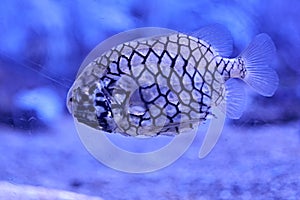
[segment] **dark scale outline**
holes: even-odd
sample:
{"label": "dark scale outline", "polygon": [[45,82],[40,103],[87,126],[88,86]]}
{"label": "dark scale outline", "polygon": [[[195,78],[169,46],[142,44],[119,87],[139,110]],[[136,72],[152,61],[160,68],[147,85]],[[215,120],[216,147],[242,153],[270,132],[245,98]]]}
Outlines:
{"label": "dark scale outline", "polygon": [[[192,117],[188,114],[194,109],[191,109],[186,113],[181,112],[178,107],[174,107],[178,110],[177,111],[173,116],[166,116],[171,120],[169,121],[174,122],[173,119],[174,118],[179,114],[185,114],[190,120],[191,118]],[[178,104],[178,106],[180,102],[183,105],[187,106],[191,108],[193,107],[188,106],[190,105],[184,103],[179,96],[179,94],[183,91],[191,92],[189,90],[185,88],[183,83],[184,82],[180,81],[180,85],[182,89],[177,95],[179,101]],[[169,54],[169,52],[166,52],[170,58],[172,62],[170,67],[174,68],[174,67],[176,63],[177,58],[178,60],[179,55],[176,55],[173,59]],[[181,57],[184,61],[184,65],[180,67],[184,68],[183,69],[183,75],[187,73],[191,80],[191,78],[190,76],[186,71],[185,69],[188,63],[186,59],[181,56]],[[176,73],[177,76],[181,76],[176,71],[172,73]],[[190,49],[190,53],[189,57],[191,57],[191,53],[192,51]],[[166,97],[169,93],[170,91],[169,89],[166,95]],[[170,88],[171,88],[170,85],[172,85],[168,82],[167,82]],[[168,104],[167,104],[163,107],[165,108]],[[178,46],[179,49],[181,44],[179,45]],[[199,110],[196,110],[196,112],[199,112]],[[175,128],[178,129],[178,127]],[[192,79],[191,82],[192,84]],[[185,44],[184,46],[186,46]],[[169,103],[171,103],[170,101]],[[171,105],[173,105],[172,103]],[[178,40],[179,42],[179,39]]]}
{"label": "dark scale outline", "polygon": [[156,90],[160,92],[158,85],[159,84],[154,83],[153,84],[146,86],[142,87],[144,86],[140,86],[138,87],[142,89],[138,90],[140,91],[140,93],[142,99],[143,103],[148,103],[153,104],[155,100],[156,101],[159,97],[159,95],[156,96],[153,100],[149,101],[145,100],[145,97],[144,99],[143,94],[141,94],[142,93],[141,90],[145,90],[150,89],[153,87],[156,87]]}
{"label": "dark scale outline", "polygon": [[193,81],[197,73],[199,74],[203,81],[202,82],[200,89],[198,89],[195,87],[195,83],[193,83],[194,89],[195,90],[199,92],[200,92],[201,96],[201,101],[199,101],[200,109],[200,113],[204,113],[203,112],[202,108],[205,107],[209,107],[209,105],[206,105],[203,100],[204,96],[209,97],[207,98],[211,99],[211,96],[203,92],[203,88],[206,83],[205,82],[203,77],[199,71],[195,71],[193,75]]}
{"label": "dark scale outline", "polygon": [[[191,39],[189,38],[186,35],[180,35],[180,34],[178,34],[178,37],[179,38],[178,41],[180,41],[181,38],[184,38],[187,39],[188,43],[187,45],[181,44],[180,45],[184,45],[184,46],[190,47],[191,44]],[[190,49],[192,51],[192,50]],[[178,43],[179,43],[179,42]]]}
{"label": "dark scale outline", "polygon": [[[101,59],[98,59],[94,60],[94,61],[97,66],[98,67],[104,71],[106,71],[108,67],[104,65],[100,62],[102,62],[102,60],[106,59],[106,62],[109,63],[109,59],[104,53],[101,57]],[[98,76],[100,75],[98,74],[97,74]]]}
{"label": "dark scale outline", "polygon": [[[157,54],[151,47],[145,56],[143,63],[145,64],[146,61],[151,52],[155,54],[154,55],[158,57],[158,61],[157,64],[160,64],[162,60],[166,53],[171,60],[171,68],[174,68],[176,61],[176,60],[178,56],[176,55],[174,59],[171,55],[170,55],[168,51],[164,50],[161,55],[162,56],[157,55]],[[143,101],[148,103],[156,105],[155,102],[162,94],[162,93],[157,85],[155,83],[156,89],[158,92],[160,94],[151,101],[146,101],[143,96],[144,95],[140,94],[142,98]],[[171,124],[173,122],[173,118],[179,113],[180,113],[178,106],[175,106],[177,105],[170,102],[169,103],[169,104],[174,106],[176,109],[176,113],[172,116],[170,116],[166,115]],[[168,103],[166,96],[167,96],[170,90],[169,89],[166,95],[163,95],[166,102],[161,109],[158,105],[158,107],[161,111],[160,112],[168,105]],[[154,123],[156,118],[152,116]],[[157,70],[161,72],[161,71],[161,67]],[[154,86],[153,84],[150,86],[148,86],[149,88]],[[156,79],[156,77],[152,72],[152,74]],[[160,73],[162,77],[163,76],[164,76],[162,73]],[[143,120],[141,120],[140,124],[141,124]],[[165,76],[167,79],[170,78]],[[170,83],[169,86],[170,88]],[[159,117],[158,115],[157,117]],[[179,102],[178,103],[179,105]]]}
{"label": "dark scale outline", "polygon": [[[203,93],[202,89],[205,83],[205,81],[203,81],[201,86],[201,90],[199,90],[196,88],[194,82],[193,84],[194,77],[196,73],[200,73],[199,74],[202,80],[204,80],[203,76],[198,70],[196,66],[194,71],[193,78],[191,77],[189,73],[186,72],[185,68],[187,65],[187,60],[182,57],[182,58],[185,62],[184,70],[184,74],[187,74],[190,78],[194,88],[196,91],[200,92],[201,96],[201,102],[199,102],[200,112],[203,113],[203,111],[202,109],[204,106],[208,108],[206,110],[210,109],[209,108],[208,105],[204,104],[203,101],[203,96],[207,96],[210,100],[211,98],[211,97],[204,93]],[[189,58],[193,57],[196,62],[195,63],[196,65],[204,58],[209,65],[210,63],[206,58],[205,56],[207,52],[209,52],[213,54],[211,50],[210,49],[208,50],[203,54],[202,50],[199,47],[192,50],[190,48],[190,53]],[[202,55],[201,56],[200,60],[197,63],[197,60],[192,54],[193,51],[197,50],[198,49]],[[200,42],[197,43],[202,45],[200,46],[204,46],[207,50],[207,47]],[[189,113],[193,110],[197,112],[199,112],[199,110],[190,109]],[[180,48],[180,45],[183,45],[179,43],[178,48]],[[190,39],[188,38],[187,38],[189,42],[190,44]],[[182,102],[180,102],[184,105],[187,105]],[[186,90],[184,90],[190,92],[192,91]],[[190,115],[188,115],[189,117],[190,119]],[[193,99],[195,100],[194,97]],[[184,46],[186,46],[185,44]],[[207,69],[206,71],[208,71]],[[183,88],[185,88],[184,86]],[[192,108],[191,106],[190,108]]]}
{"label": "dark scale outline", "polygon": [[[150,118],[151,116],[147,117],[145,117],[145,114],[148,113],[150,114],[148,104],[154,104],[154,103],[159,97],[159,95],[155,97],[152,101],[148,101],[144,98],[142,90],[145,89],[149,89],[154,86],[156,87],[156,90],[160,92],[159,87],[158,89],[157,84],[154,83],[154,84],[144,87],[139,85],[139,89],[138,89],[140,97],[143,102],[145,106],[145,113],[141,116],[135,116],[139,118],[139,126],[142,126],[143,121],[150,120],[152,118]],[[144,59],[143,60],[141,63],[141,64],[145,64],[147,60],[147,59],[151,52],[154,53],[155,56],[159,57],[155,51],[151,48],[149,48],[145,56],[135,50],[133,51],[129,58],[130,64],[134,55],[136,54]],[[137,80],[145,73],[146,67],[145,67],[137,77],[135,77]],[[155,77],[155,76],[151,71],[147,70],[149,72]],[[154,120],[156,119],[152,116],[153,121]],[[139,129],[138,126],[137,129]]]}
{"label": "dark scale outline", "polygon": [[224,71],[228,74],[226,74],[228,77],[229,79],[231,76],[231,74],[229,73],[231,73],[229,69],[228,71],[228,64],[230,63],[229,59],[226,63],[224,59],[222,59],[222,60],[224,64],[223,68],[224,66]]}
{"label": "dark scale outline", "polygon": [[[156,81],[158,73],[163,79],[164,77],[169,88],[166,94],[164,96],[156,83],[143,87],[138,84],[137,80],[145,73],[146,67],[145,67],[138,76],[134,78],[139,86],[139,94],[146,107],[146,112],[142,115],[138,115],[130,114],[130,116],[139,117],[139,127],[145,120],[151,120],[151,117],[155,126],[155,119],[160,116],[154,117],[153,116],[146,117],[146,113],[149,112],[149,105],[156,105],[155,101],[162,95],[166,102],[160,109],[161,114],[168,104],[175,106],[177,112],[172,116],[170,116],[165,113],[164,114],[172,124],[176,116],[180,114],[185,115],[190,119],[192,118],[190,114],[193,111],[202,113],[206,116],[200,119],[205,119],[209,113],[211,106],[205,104],[203,101],[204,95],[210,99],[213,92],[213,86],[205,82],[205,77],[206,73],[210,73],[214,82],[215,74],[221,64],[222,60],[217,64],[216,69],[212,72],[207,69],[214,59],[214,56],[210,61],[206,57],[207,52],[214,55],[209,44],[208,48],[198,40],[199,47],[189,51],[188,59],[185,59],[181,56],[184,62],[183,67],[183,75],[187,74],[192,84],[192,89],[187,89],[184,85],[183,81],[179,81],[181,89],[179,93],[175,92],[176,95],[179,101],[175,104],[168,101],[167,96],[173,87],[170,81],[170,77],[174,74],[180,79],[180,77],[178,73],[171,70],[169,76],[165,76],[162,72],[163,68],[159,67],[157,75],[148,70],[155,79]],[[167,36],[167,42],[163,43],[157,39],[151,46],[147,43],[138,42],[137,49],[141,43],[149,47],[145,55],[142,54],[137,50],[126,44],[121,47],[120,51],[113,49],[107,57],[108,63],[112,62],[117,64],[117,68],[118,74],[112,73],[108,66],[107,73],[102,77],[107,77],[110,81],[107,87],[112,86],[119,78],[114,79],[108,76],[110,74],[121,77],[125,72],[121,71],[120,66],[120,59],[123,58],[127,60],[127,66],[129,69],[129,75],[134,77],[131,70],[132,58],[137,55],[143,58],[141,64],[145,64],[151,52],[158,58],[157,65],[161,63],[164,56],[168,56],[171,61],[170,68],[174,69],[176,62],[180,55],[180,46],[184,46],[189,47],[191,38],[177,35],[177,48],[178,54],[173,57],[166,49],[167,45],[171,42]],[[182,91],[192,92],[193,89],[201,95],[201,102],[197,101],[193,95],[191,95],[191,101],[199,103],[199,110],[193,108],[183,102],[179,96]],[[203,58],[205,59],[207,64],[203,74],[200,73],[195,65],[195,69],[192,75],[187,72],[186,68],[191,58],[193,58],[196,66]],[[144,98],[142,90],[152,87],[156,87],[158,94],[155,98],[150,101],[148,101]],[[197,89],[195,86],[194,77],[198,73],[202,79],[201,88]],[[159,56],[153,47],[158,43],[162,44],[164,48]],[[130,56],[121,53],[123,52],[125,46],[129,46],[132,50]],[[195,58],[191,53],[199,48],[201,54],[201,58]],[[113,52],[117,52],[119,56],[117,61],[113,61],[109,59]],[[185,106],[189,106],[189,110],[185,112],[180,112],[179,107],[180,103]],[[127,130],[134,126],[137,135],[140,128],[130,123],[129,117],[127,117],[129,125]],[[210,95],[203,92],[204,84],[211,88]],[[183,44],[179,44],[180,38],[186,38],[188,41],[188,45]],[[166,124],[163,130],[168,131],[175,127],[170,127]],[[201,51],[201,47],[207,48],[205,52]],[[174,129],[178,132],[178,126]],[[192,123],[188,124],[192,127]],[[224,72],[225,68],[221,74]],[[162,132],[159,132],[158,135]]]}
{"label": "dark scale outline", "polygon": [[216,61],[216,65],[217,69],[222,76],[224,77],[225,76],[224,73],[226,69],[223,65],[220,64],[224,62],[222,57],[219,61],[220,62]]}
{"label": "dark scale outline", "polygon": [[129,58],[124,55],[122,55],[118,57],[117,66],[118,71],[120,75],[123,74],[128,74],[126,72],[122,71],[120,67],[121,67],[120,64],[121,59],[124,58],[127,62],[127,67],[130,69],[128,70],[130,74],[127,75],[132,75],[130,62]]}
{"label": "dark scale outline", "polygon": [[[204,74],[201,74],[196,67],[196,71],[194,72],[193,79],[197,72],[199,74],[203,81],[202,86],[201,84],[201,88],[199,91],[194,84],[194,89],[199,92],[201,93],[200,113],[206,113],[205,116],[206,118],[206,116],[211,113],[209,111],[211,106],[205,104],[203,101],[204,96],[208,97],[211,101],[213,97],[206,94],[203,92],[203,88],[205,84],[209,87],[210,87],[211,92],[211,96],[213,92],[213,88],[214,74],[218,70],[214,70],[214,71],[212,74],[208,69],[209,65],[212,63],[215,57],[213,57],[209,62],[208,59],[207,60],[206,55],[208,52],[214,55],[210,48],[211,46],[208,47],[204,45],[201,41],[202,40],[198,40],[198,44],[200,44],[200,47],[194,49],[195,52],[198,48],[201,54],[201,57],[197,63],[195,64],[199,64],[201,61],[201,59],[205,59],[206,63]],[[213,80],[212,79],[212,84],[207,84],[205,81],[205,76],[208,71],[209,71],[212,76]],[[203,50],[202,52],[201,47],[207,48],[206,49],[206,50],[203,54]],[[203,109],[201,109],[205,107],[207,108],[205,112]]]}
{"label": "dark scale outline", "polygon": [[244,68],[245,64],[245,63],[243,59],[241,58],[243,57],[238,57],[237,60],[239,66],[241,66],[240,73],[240,75],[242,79],[245,78],[247,71],[245,66]]}

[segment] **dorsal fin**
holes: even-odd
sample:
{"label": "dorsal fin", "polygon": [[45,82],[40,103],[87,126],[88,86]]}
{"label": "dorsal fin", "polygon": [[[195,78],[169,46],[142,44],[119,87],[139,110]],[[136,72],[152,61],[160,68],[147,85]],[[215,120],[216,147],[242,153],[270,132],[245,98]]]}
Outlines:
{"label": "dorsal fin", "polygon": [[82,63],[78,71],[77,76],[78,77],[86,66],[106,51],[110,50],[111,48],[123,43],[138,39],[144,38],[151,37],[166,35],[173,34],[179,32],[170,29],[154,27],[146,27],[142,28],[139,28],[132,30],[127,31],[114,35],[97,45],[88,55]]}
{"label": "dorsal fin", "polygon": [[223,26],[219,24],[213,24],[215,25],[211,25],[204,27],[197,31],[191,34],[191,35],[200,39],[206,42],[212,46],[214,50],[222,56],[225,57],[230,57],[232,53],[233,49],[233,42],[231,34],[228,30],[228,29]]}

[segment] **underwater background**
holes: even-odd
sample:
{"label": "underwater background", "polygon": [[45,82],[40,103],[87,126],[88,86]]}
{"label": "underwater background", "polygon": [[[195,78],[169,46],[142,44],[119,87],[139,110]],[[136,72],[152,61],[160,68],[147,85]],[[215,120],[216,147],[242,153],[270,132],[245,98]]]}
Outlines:
{"label": "underwater background", "polygon": [[[172,0],[143,0],[112,0],[108,1],[92,0],[79,1],[37,0],[2,0],[0,7],[0,199],[53,199],[52,194],[69,190],[68,197],[55,197],[60,199],[212,199],[300,199],[300,76],[300,2],[296,0],[263,0],[242,1],[232,0]],[[231,33],[234,41],[234,51],[233,56],[237,56],[258,33],[267,33],[273,40],[277,49],[277,56],[272,63],[279,76],[280,81],[278,89],[273,97],[267,98],[259,95],[247,88],[247,108],[240,120],[228,120],[216,146],[206,158],[200,160],[197,155],[202,136],[197,138],[187,152],[173,164],[159,171],[143,174],[133,174],[116,171],[103,165],[88,153],[78,137],[73,120],[65,105],[67,91],[73,82],[81,63],[90,51],[99,43],[109,37],[120,32],[140,27],[162,27],[189,33],[196,31],[202,27],[216,23],[224,25]],[[45,193],[37,195],[37,190]],[[82,193],[82,196],[71,196]]]}

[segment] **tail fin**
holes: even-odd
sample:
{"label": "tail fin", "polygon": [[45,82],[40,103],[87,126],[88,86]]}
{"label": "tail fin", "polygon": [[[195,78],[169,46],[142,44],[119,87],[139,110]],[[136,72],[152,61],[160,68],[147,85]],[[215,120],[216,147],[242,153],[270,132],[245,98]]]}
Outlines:
{"label": "tail fin", "polygon": [[241,56],[245,63],[246,68],[247,72],[244,81],[260,94],[268,97],[272,96],[275,92],[278,86],[279,80],[277,74],[273,69],[268,67],[268,64],[275,55],[275,46],[271,38],[266,34],[258,34],[246,49],[242,52]]}

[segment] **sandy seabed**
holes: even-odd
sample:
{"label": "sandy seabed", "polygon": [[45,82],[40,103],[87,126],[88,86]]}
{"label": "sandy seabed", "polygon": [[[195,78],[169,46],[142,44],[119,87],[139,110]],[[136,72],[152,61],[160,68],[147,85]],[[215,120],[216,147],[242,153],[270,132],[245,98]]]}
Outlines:
{"label": "sandy seabed", "polygon": [[[116,171],[103,165],[88,153],[77,135],[74,124],[71,118],[65,116],[59,123],[55,123],[52,129],[41,131],[20,131],[6,127],[1,127],[0,138],[0,199],[158,199],[265,199],[276,199],[295,200],[300,198],[300,127],[299,122],[279,125],[262,125],[254,127],[230,125],[226,125],[219,141],[211,153],[204,159],[198,159],[198,153],[202,138],[201,132],[187,152],[179,159],[171,165],[159,171],[143,174],[132,174]],[[125,139],[120,135],[119,140]]]}

